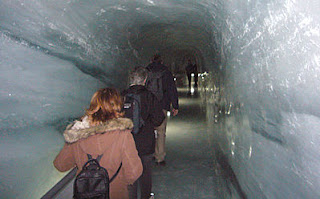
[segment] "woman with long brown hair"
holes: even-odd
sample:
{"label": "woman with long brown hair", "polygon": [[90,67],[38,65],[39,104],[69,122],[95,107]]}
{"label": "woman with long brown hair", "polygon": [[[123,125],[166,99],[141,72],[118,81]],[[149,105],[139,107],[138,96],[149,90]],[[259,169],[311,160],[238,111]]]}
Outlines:
{"label": "woman with long brown hair", "polygon": [[109,176],[113,176],[116,172],[122,162],[122,167],[117,175],[110,185],[110,199],[124,199],[128,198],[127,186],[138,179],[142,172],[142,165],[131,132],[133,125],[131,120],[126,118],[122,118],[124,112],[121,112],[123,103],[121,95],[116,89],[110,88],[105,88],[97,91],[92,97],[90,105],[85,114],[80,121],[76,121],[68,125],[64,133],[64,137],[66,142],[63,148],[54,160],[54,165],[60,172],[67,171],[76,166],[79,173],[84,163],[88,161],[87,154],[91,154],[93,158],[97,158],[97,156],[103,154],[99,164],[108,170]]}

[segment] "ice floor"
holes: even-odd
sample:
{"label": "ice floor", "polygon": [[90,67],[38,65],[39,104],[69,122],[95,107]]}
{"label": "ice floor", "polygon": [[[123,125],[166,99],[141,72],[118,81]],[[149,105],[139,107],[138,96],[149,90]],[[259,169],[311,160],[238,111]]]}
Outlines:
{"label": "ice floor", "polygon": [[211,143],[207,136],[207,132],[205,112],[201,108],[200,100],[197,96],[197,92],[192,95],[188,95],[187,89],[179,89],[179,95],[180,107],[179,114],[175,117],[170,117],[168,122],[166,143],[167,149],[166,166],[155,166],[153,171],[154,175],[153,182],[153,190],[157,199],[168,198],[176,199],[191,198],[217,198],[217,188],[216,183],[217,179],[215,176],[213,154]]}

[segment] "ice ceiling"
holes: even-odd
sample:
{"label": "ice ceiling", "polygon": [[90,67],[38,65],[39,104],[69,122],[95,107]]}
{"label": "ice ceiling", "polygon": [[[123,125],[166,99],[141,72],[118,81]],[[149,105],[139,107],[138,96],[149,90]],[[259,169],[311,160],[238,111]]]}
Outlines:
{"label": "ice ceiling", "polygon": [[[1,194],[5,193],[14,198],[39,197],[42,193],[34,193],[34,187],[44,183],[42,178],[31,180],[37,169],[41,169],[42,173],[55,175],[51,163],[53,157],[63,142],[59,133],[68,120],[80,116],[85,108],[92,93],[98,88],[108,86],[124,87],[127,71],[135,65],[145,65],[156,51],[162,54],[165,62],[176,75],[183,72],[183,65],[187,57],[191,57],[198,62],[202,72],[209,71],[209,76],[206,84],[208,107],[215,105],[211,103],[216,87],[224,102],[229,105],[241,104],[241,112],[226,119],[221,130],[214,136],[238,178],[243,190],[250,199],[258,195],[261,198],[320,198],[320,157],[319,153],[320,105],[320,16],[319,12],[320,4],[318,0],[193,0],[129,0],[125,1],[99,0],[94,1],[64,0],[47,1],[33,0],[0,0],[0,65],[1,69],[0,112],[0,122]],[[243,122],[235,129],[234,120]],[[46,190],[55,183],[48,180]],[[42,166],[33,166],[39,162],[47,162]],[[3,181],[9,178],[10,182]]]}

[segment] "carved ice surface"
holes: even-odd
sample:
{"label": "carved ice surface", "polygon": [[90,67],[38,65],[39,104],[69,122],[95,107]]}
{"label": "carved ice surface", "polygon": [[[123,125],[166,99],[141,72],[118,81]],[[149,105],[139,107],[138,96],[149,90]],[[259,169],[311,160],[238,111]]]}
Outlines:
{"label": "carved ice surface", "polygon": [[109,86],[124,87],[128,69],[136,65],[145,65],[156,51],[166,56],[166,62],[177,76],[182,70],[183,55],[195,54],[202,72],[209,72],[201,84],[206,92],[208,126],[217,144],[236,175],[242,191],[249,198],[320,198],[320,159],[319,155],[320,101],[320,4],[318,0],[276,0],[272,1],[242,0],[229,1],[223,0],[139,0],[134,1],[120,0],[98,0],[94,1],[64,0],[47,1],[1,0],[0,5],[0,65],[1,69],[0,110],[0,178],[0,188],[1,198],[39,198],[56,183],[59,173],[53,169],[52,160],[63,144],[61,133],[67,122],[82,115],[94,91],[101,87]]}

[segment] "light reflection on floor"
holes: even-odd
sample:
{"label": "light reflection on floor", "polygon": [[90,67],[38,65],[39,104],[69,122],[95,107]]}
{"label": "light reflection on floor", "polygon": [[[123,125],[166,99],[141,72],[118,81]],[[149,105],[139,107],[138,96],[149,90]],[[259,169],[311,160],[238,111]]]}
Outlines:
{"label": "light reflection on floor", "polygon": [[166,143],[167,145],[167,155],[166,160],[168,164],[164,167],[154,166],[153,190],[155,193],[156,198],[175,198],[179,199],[186,198],[221,198],[220,190],[217,187],[219,180],[217,180],[215,168],[215,157],[210,140],[207,134],[206,115],[205,111],[201,106],[199,95],[194,92],[191,96],[190,90],[183,88],[179,88],[179,101],[180,107],[178,116],[174,117],[171,116],[168,122]]}
{"label": "light reflection on floor", "polygon": [[167,167],[154,167],[154,191],[156,194],[156,198],[228,198],[246,198],[232,169],[228,162],[224,152],[219,149],[216,136],[227,131],[225,127],[226,116],[230,117],[230,109],[226,109],[217,113],[217,110],[212,102],[207,100],[211,93],[207,96],[201,96],[199,92],[202,89],[191,87],[191,89],[185,88],[179,88],[179,101],[180,107],[178,117],[170,117],[167,129]]}

